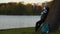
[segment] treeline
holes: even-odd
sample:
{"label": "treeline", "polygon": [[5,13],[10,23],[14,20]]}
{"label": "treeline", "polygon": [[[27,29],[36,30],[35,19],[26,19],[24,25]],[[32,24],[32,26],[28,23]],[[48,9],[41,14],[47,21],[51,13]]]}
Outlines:
{"label": "treeline", "polygon": [[40,6],[29,4],[24,5],[22,2],[17,3],[11,2],[9,3],[0,3],[0,15],[40,15],[40,13],[42,10]]}
{"label": "treeline", "polygon": [[7,3],[0,3],[0,15],[40,15],[40,14],[42,10],[43,9],[39,6],[35,4],[34,5],[30,4],[26,4],[26,5],[21,2],[18,3],[14,2],[11,2]]}

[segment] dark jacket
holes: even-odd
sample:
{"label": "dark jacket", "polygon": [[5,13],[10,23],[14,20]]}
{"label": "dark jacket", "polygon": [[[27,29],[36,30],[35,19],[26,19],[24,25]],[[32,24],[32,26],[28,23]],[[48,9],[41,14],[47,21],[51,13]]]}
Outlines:
{"label": "dark jacket", "polygon": [[41,13],[41,19],[46,19],[49,11],[49,7],[48,6],[44,6],[45,10],[44,8],[43,11]]}

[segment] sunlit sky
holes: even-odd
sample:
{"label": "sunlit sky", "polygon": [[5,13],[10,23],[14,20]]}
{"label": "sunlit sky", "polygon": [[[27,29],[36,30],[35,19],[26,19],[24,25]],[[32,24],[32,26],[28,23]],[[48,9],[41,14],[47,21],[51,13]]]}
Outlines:
{"label": "sunlit sky", "polygon": [[13,2],[19,2],[30,3],[34,3],[43,2],[47,1],[48,2],[53,0],[0,0],[0,3],[4,3]]}

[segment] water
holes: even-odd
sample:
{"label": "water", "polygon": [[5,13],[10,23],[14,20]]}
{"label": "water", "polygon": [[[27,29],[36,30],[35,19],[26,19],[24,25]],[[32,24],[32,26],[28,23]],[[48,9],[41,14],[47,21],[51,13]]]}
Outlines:
{"label": "water", "polygon": [[11,16],[7,15],[9,16],[5,15],[0,15],[0,29],[8,29],[13,28],[17,28],[30,27],[34,27],[36,22],[40,20],[40,16]]}

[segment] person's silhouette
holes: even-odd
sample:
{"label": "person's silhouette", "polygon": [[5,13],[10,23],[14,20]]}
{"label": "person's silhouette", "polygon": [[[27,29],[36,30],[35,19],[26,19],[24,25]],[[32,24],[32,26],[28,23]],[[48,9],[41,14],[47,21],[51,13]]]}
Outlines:
{"label": "person's silhouette", "polygon": [[41,21],[40,19],[37,23],[36,21],[35,30],[35,32],[37,32],[41,24],[44,23],[45,19],[46,20],[49,10],[49,8],[47,4],[46,3],[43,7],[43,11],[41,13]]}

